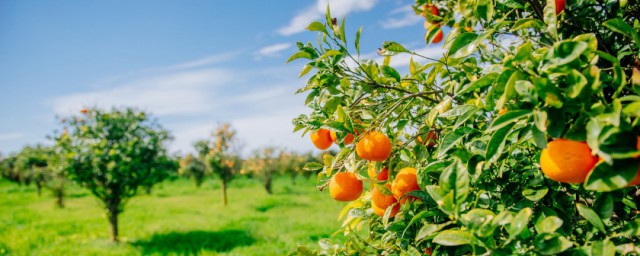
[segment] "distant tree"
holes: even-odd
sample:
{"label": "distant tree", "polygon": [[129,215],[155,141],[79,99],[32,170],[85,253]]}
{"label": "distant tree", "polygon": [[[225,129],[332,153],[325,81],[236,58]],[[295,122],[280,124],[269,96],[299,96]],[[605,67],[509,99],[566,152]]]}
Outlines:
{"label": "distant tree", "polygon": [[[222,181],[223,203],[226,207],[228,203],[227,192],[228,184],[235,174],[239,173],[242,166],[242,161],[238,154],[240,147],[240,143],[236,136],[236,131],[227,122],[218,126],[213,133],[213,140],[209,143],[205,143],[211,146],[205,162],[210,171],[219,175]],[[196,148],[198,148],[198,144],[196,144]],[[202,148],[203,150],[207,148]]]}
{"label": "distant tree", "polygon": [[181,159],[180,164],[179,174],[186,177],[192,178],[195,182],[196,187],[200,187],[204,180],[205,176],[207,172],[207,168],[203,161],[199,158],[192,155],[193,154],[189,154]]}
{"label": "distant tree", "polygon": [[20,185],[24,185],[25,183],[24,179],[20,172],[19,171],[16,166],[16,159],[17,159],[16,155],[10,155],[0,160],[0,173],[1,177],[8,180],[12,182],[14,182]]}
{"label": "distant tree", "polygon": [[159,157],[158,158],[155,165],[151,167],[151,174],[149,178],[144,180],[143,185],[146,194],[151,194],[154,185],[159,183],[165,180],[176,176],[178,172],[179,167],[179,163],[176,158],[165,154]]}
{"label": "distant tree", "polygon": [[16,157],[15,167],[21,174],[22,179],[34,183],[37,189],[38,196],[41,196],[43,186],[44,188],[49,177],[46,168],[48,165],[47,160],[52,153],[51,149],[38,145],[34,147],[28,146],[22,149]]}
{"label": "distant tree", "polygon": [[281,171],[285,163],[284,161],[287,154],[285,151],[272,147],[267,147],[263,149],[254,151],[252,155],[244,162],[244,168],[262,180],[265,189],[267,193],[272,194],[272,181],[274,176]]}
{"label": "distant tree", "polygon": [[160,181],[154,176],[156,167],[166,164],[166,153],[165,144],[170,138],[169,133],[154,121],[150,119],[146,113],[131,108],[123,109],[114,109],[108,111],[97,109],[83,110],[82,115],[61,120],[63,125],[69,130],[61,136],[56,136],[57,147],[60,147],[70,165],[68,169],[69,178],[91,191],[93,195],[103,202],[111,228],[111,240],[118,242],[118,216],[124,209],[126,202],[137,194],[139,188]]}

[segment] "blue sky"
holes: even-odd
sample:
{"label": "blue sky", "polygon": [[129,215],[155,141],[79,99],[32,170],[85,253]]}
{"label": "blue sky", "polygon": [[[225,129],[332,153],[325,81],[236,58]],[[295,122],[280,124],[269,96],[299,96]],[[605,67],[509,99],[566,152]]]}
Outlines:
{"label": "blue sky", "polygon": [[[230,122],[236,129],[246,152],[266,145],[276,145],[299,151],[314,150],[309,139],[292,133],[291,118],[308,111],[304,105],[304,95],[293,95],[294,91],[305,84],[305,79],[296,78],[305,61],[285,64],[286,59],[295,51],[295,41],[316,42],[316,34],[303,29],[313,20],[322,19],[328,1],[335,16],[347,15],[347,34],[352,40],[358,27],[362,25],[361,50],[367,57],[376,58],[375,51],[385,40],[396,41],[430,56],[441,54],[440,45],[425,47],[423,20],[411,12],[412,1],[383,0],[233,1],[149,1],[41,1],[0,1],[0,138],[0,153],[14,152],[28,144],[47,143],[46,137],[58,128],[55,117],[76,114],[84,106],[134,106],[152,113],[165,128],[169,129],[175,138],[169,146],[171,151],[190,152],[193,140],[207,136],[219,122]],[[392,62],[399,66],[408,65],[408,56],[397,56]]]}

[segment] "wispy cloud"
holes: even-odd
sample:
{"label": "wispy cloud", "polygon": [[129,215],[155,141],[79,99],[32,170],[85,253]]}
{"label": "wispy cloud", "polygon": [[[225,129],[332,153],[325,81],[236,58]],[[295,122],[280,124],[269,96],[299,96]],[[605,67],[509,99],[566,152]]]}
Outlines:
{"label": "wispy cloud", "polygon": [[203,70],[187,71],[144,78],[132,81],[106,89],[89,92],[76,93],[55,98],[52,103],[54,111],[58,114],[76,113],[81,107],[94,106],[106,108],[114,106],[136,106],[160,116],[167,115],[190,114],[202,112],[210,110],[213,105],[211,98],[215,96],[212,87],[221,85],[233,79],[233,72],[229,70],[213,68]]}
{"label": "wispy cloud", "polygon": [[277,30],[278,33],[282,35],[287,36],[302,32],[306,27],[310,23],[321,18],[325,15],[327,4],[331,5],[330,6],[332,16],[337,17],[341,17],[351,12],[366,11],[370,10],[377,4],[377,0],[316,0],[315,4],[301,11],[290,20],[289,24]]}
{"label": "wispy cloud", "polygon": [[290,43],[279,43],[281,44],[276,44],[267,46],[260,49],[256,52],[256,55],[263,57],[270,57],[279,56],[281,52],[282,52],[290,48],[293,45]]}
{"label": "wispy cloud", "polygon": [[392,29],[410,26],[419,23],[425,20],[420,16],[415,14],[411,6],[406,6],[394,10],[389,13],[393,16],[381,22],[381,26],[386,29]]}
{"label": "wispy cloud", "polygon": [[207,56],[194,60],[165,67],[159,68],[158,67],[157,71],[164,71],[177,70],[198,68],[221,63],[228,61],[236,57],[240,53],[233,51],[229,52]]}
{"label": "wispy cloud", "polygon": [[24,136],[24,134],[19,132],[13,132],[11,133],[4,133],[0,134],[0,141],[14,140],[23,138]]}

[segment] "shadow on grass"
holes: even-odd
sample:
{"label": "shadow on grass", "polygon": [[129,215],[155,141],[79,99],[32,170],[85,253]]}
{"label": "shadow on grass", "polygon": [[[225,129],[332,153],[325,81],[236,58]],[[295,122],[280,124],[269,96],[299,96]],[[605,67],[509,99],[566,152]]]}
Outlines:
{"label": "shadow on grass", "polygon": [[256,240],[245,231],[239,230],[223,230],[221,231],[200,231],[178,232],[172,232],[164,234],[155,234],[148,240],[133,242],[131,245],[142,248],[142,254],[158,254],[162,255],[173,254],[185,255],[189,254],[196,255],[203,251],[216,252],[227,252],[236,247],[252,245]]}

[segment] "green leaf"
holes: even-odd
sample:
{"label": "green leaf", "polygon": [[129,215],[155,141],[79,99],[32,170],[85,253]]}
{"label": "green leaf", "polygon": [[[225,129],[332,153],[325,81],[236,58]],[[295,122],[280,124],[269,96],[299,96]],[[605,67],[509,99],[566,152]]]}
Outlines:
{"label": "green leaf", "polygon": [[486,133],[492,132],[512,123],[514,123],[522,119],[529,117],[533,113],[529,110],[513,110],[515,111],[510,111],[496,118],[487,129],[485,132]]}
{"label": "green leaf", "polygon": [[303,68],[303,69],[299,75],[298,78],[299,76],[299,78],[304,76],[305,75],[310,71],[311,71],[313,67],[310,65],[306,64]]}
{"label": "green leaf", "polygon": [[450,223],[438,224],[425,223],[420,229],[417,234],[415,238],[416,242],[420,241],[428,237],[441,230],[448,225]]}
{"label": "green leaf", "polygon": [[528,29],[541,30],[543,29],[545,24],[541,21],[539,19],[533,18],[526,18],[524,19],[520,19],[511,27],[510,31],[513,32],[523,29]]}
{"label": "green leaf", "polygon": [[477,34],[473,33],[462,33],[454,40],[449,50],[448,55],[453,58],[460,58],[465,57],[472,53],[475,49],[477,45],[475,41]]}
{"label": "green leaf", "polygon": [[531,201],[536,202],[540,200],[547,194],[549,189],[546,187],[542,187],[544,188],[530,189],[524,189],[522,193],[524,197]]}
{"label": "green leaf", "polygon": [[558,254],[572,247],[573,245],[569,240],[562,236],[558,234],[553,234],[545,233],[537,235],[534,241],[534,245],[536,249],[543,255],[553,255]]}
{"label": "green leaf", "polygon": [[383,43],[383,49],[387,50],[391,52],[398,53],[409,53],[409,51],[403,46],[395,42],[391,42],[387,41]]}
{"label": "green leaf", "polygon": [[555,11],[555,0],[547,0],[546,5],[543,10],[543,16],[544,21],[547,25],[547,30],[552,37],[554,38],[558,38],[557,29],[557,17]]}
{"label": "green leaf", "polygon": [[597,212],[601,219],[609,219],[611,218],[613,213],[614,203],[613,197],[611,193],[604,193],[596,198],[593,205],[593,210]]}
{"label": "green leaf", "polygon": [[586,86],[588,82],[586,78],[581,73],[574,69],[572,69],[567,75],[566,81],[569,85],[567,89],[566,93],[568,97],[574,99],[578,97]]}
{"label": "green leaf", "polygon": [[458,206],[462,204],[466,199],[468,195],[469,191],[469,175],[465,167],[458,161],[456,161],[452,164],[443,170],[440,176],[439,181],[440,188],[443,193],[447,193],[452,192],[454,196],[452,197],[454,206]]}
{"label": "green leaf", "polygon": [[396,82],[400,82],[401,78],[400,74],[393,68],[385,65],[381,67],[381,71],[382,73],[385,77],[394,79]]}
{"label": "green leaf", "polygon": [[632,159],[630,160],[621,159],[614,161],[613,167],[607,163],[603,161],[597,164],[593,170],[589,174],[584,184],[585,189],[601,192],[607,192],[617,190],[625,187],[630,181],[634,179],[638,171],[638,163]]}
{"label": "green leaf", "polygon": [[615,244],[607,239],[604,240],[606,241],[594,241],[591,245],[590,255],[612,256],[616,256],[616,248]]}
{"label": "green leaf", "polygon": [[484,158],[492,162],[496,161],[500,154],[507,137],[512,130],[516,123],[512,123],[497,130],[491,137],[487,145],[486,153]]}
{"label": "green leaf", "polygon": [[467,244],[471,243],[473,238],[472,234],[466,231],[456,230],[446,230],[439,233],[434,237],[433,242],[439,244],[446,246],[455,246]]}
{"label": "green leaf", "polygon": [[616,19],[609,20],[603,23],[604,26],[615,32],[622,34],[627,37],[631,38],[636,44],[639,48],[640,46],[640,36],[634,28],[619,18],[614,18]]}
{"label": "green leaf", "polygon": [[576,206],[578,211],[580,215],[588,221],[595,227],[600,231],[606,234],[606,231],[603,223],[599,216],[598,217],[597,213],[587,206],[581,203],[577,203]]}
{"label": "green leaf", "polygon": [[461,140],[467,135],[472,132],[476,130],[475,129],[468,127],[461,127],[461,128],[453,131],[446,134],[438,148],[438,153],[437,157],[440,158],[444,157],[448,150],[452,148],[455,144]]}
{"label": "green leaf", "polygon": [[459,118],[457,118],[456,122],[454,125],[453,130],[456,130],[468,120],[472,117],[474,116],[474,114],[480,110],[480,108],[473,106],[473,108],[471,108],[467,111],[462,114]]}
{"label": "green leaf", "polygon": [[557,229],[561,227],[563,223],[563,220],[556,216],[548,216],[543,219],[543,220],[536,224],[536,228],[539,233],[554,233]]}
{"label": "green leaf", "polygon": [[532,216],[532,212],[531,208],[525,208],[518,212],[509,226],[507,230],[509,234],[510,239],[512,239],[516,236],[520,234],[525,228],[526,230],[531,214]]}
{"label": "green leaf", "polygon": [[288,63],[294,60],[301,58],[312,59],[312,55],[307,52],[303,51],[299,51],[299,52],[293,54],[287,61],[287,63]]}
{"label": "green leaf", "polygon": [[624,225],[618,233],[613,236],[614,237],[639,237],[640,235],[640,218],[637,218],[637,219],[630,221],[625,225]]}
{"label": "green leaf", "polygon": [[320,22],[316,21],[315,21],[311,23],[306,29],[310,31],[315,31],[322,32],[326,34],[328,33],[328,32],[325,25]]}
{"label": "green leaf", "polygon": [[303,170],[313,172],[321,170],[323,168],[323,164],[315,162],[309,162],[308,164],[307,162],[303,168]]}
{"label": "green leaf", "polygon": [[360,38],[362,29],[362,25],[357,31],[356,33],[355,42],[355,47],[358,55],[360,55]]}
{"label": "green leaf", "polygon": [[495,81],[498,76],[498,73],[488,73],[477,80],[467,85],[461,90],[456,93],[456,97],[460,96],[473,91],[492,85]]}

